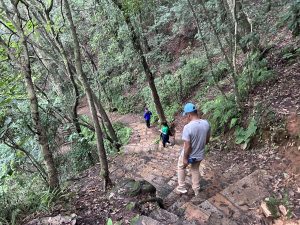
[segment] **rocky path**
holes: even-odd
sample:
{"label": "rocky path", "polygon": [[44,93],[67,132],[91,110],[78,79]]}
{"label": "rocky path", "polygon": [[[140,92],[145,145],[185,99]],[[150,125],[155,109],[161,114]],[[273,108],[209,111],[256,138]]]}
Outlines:
{"label": "rocky path", "polygon": [[[117,120],[126,124],[133,129],[133,134],[129,144],[124,147],[124,155],[116,157],[111,165],[112,176],[114,180],[120,180],[125,177],[137,179],[143,179],[149,182],[157,188],[156,196],[162,198],[164,203],[165,209],[158,209],[147,215],[140,217],[138,224],[209,224],[213,225],[258,224],[272,224],[268,219],[264,218],[259,210],[262,200],[267,197],[272,190],[272,186],[275,181],[274,175],[270,169],[270,165],[281,163],[284,170],[284,163],[277,155],[278,152],[270,150],[258,154],[233,151],[224,155],[224,153],[217,150],[212,151],[205,160],[201,163],[200,170],[202,176],[201,185],[203,190],[198,198],[193,197],[193,193],[191,189],[187,195],[177,195],[174,190],[177,184],[176,166],[181,146],[180,140],[181,134],[177,131],[175,137],[171,139],[172,145],[164,149],[159,142],[159,134],[158,129],[154,127],[147,129],[141,118],[132,115],[119,118]],[[191,186],[191,178],[188,174],[187,179],[188,186]]]}
{"label": "rocky path", "polygon": [[[99,172],[99,166],[97,165],[85,171],[70,184],[69,192],[72,196],[69,205],[63,204],[52,215],[76,215],[71,224],[87,225],[106,224],[108,218],[112,218],[114,222],[122,221],[118,224],[163,225],[259,225],[300,225],[296,220],[300,218],[300,177],[298,176],[300,169],[300,155],[296,144],[288,148],[290,157],[282,155],[288,150],[273,146],[247,152],[236,149],[227,150],[212,144],[205,160],[203,160],[200,167],[202,192],[199,197],[195,198],[191,186],[191,177],[187,175],[187,184],[189,192],[185,195],[177,195],[174,190],[177,184],[177,177],[176,170],[179,153],[182,144],[180,140],[181,134],[179,128],[171,139],[172,145],[166,148],[162,148],[159,138],[159,131],[157,127],[146,128],[142,117],[134,114],[122,116],[113,113],[110,118],[114,122],[121,122],[132,128],[132,134],[129,142],[118,155],[109,157],[109,165],[110,175],[115,187],[107,192],[103,192]],[[117,194],[116,189],[121,182],[129,178],[140,180],[146,180],[156,188],[156,197],[163,199],[163,208],[150,206],[146,211],[137,211],[131,207],[131,203],[139,201],[142,196],[130,197],[122,197]],[[265,198],[275,194],[279,199],[287,193],[289,195],[293,221],[275,220],[271,218],[265,218],[260,210],[260,205]],[[140,214],[139,218],[133,222],[132,218],[136,218],[136,214]],[[43,223],[31,223],[35,224],[45,224]]]}

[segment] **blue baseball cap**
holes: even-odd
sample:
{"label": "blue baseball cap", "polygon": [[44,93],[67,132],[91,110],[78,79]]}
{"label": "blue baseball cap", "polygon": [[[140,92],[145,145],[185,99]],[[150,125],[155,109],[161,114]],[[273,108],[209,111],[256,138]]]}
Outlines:
{"label": "blue baseball cap", "polygon": [[192,103],[188,103],[184,106],[184,110],[183,115],[187,115],[185,114],[189,113],[193,112],[197,110],[195,105]]}

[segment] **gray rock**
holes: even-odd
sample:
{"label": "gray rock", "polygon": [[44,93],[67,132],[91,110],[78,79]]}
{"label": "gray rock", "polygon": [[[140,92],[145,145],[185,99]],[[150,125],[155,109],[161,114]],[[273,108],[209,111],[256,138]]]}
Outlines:
{"label": "gray rock", "polygon": [[27,225],[59,225],[63,224],[68,225],[75,225],[76,223],[76,214],[72,214],[71,216],[63,216],[59,214],[60,215],[58,215],[54,217],[45,217],[37,219],[35,219],[26,224]]}
{"label": "gray rock", "polygon": [[135,225],[158,225],[162,224],[160,222],[149,217],[144,216],[140,216],[138,220]]}
{"label": "gray rock", "polygon": [[158,209],[156,210],[152,212],[151,212],[150,216],[154,219],[164,224],[170,224],[175,223],[179,220],[178,216],[165,210],[161,209]]}
{"label": "gray rock", "polygon": [[120,183],[116,188],[116,190],[119,194],[127,196],[133,196],[131,197],[137,196],[141,194],[150,194],[155,195],[156,191],[156,189],[152,184],[147,181],[143,180],[140,181],[132,179],[124,179],[124,180],[120,182]]}

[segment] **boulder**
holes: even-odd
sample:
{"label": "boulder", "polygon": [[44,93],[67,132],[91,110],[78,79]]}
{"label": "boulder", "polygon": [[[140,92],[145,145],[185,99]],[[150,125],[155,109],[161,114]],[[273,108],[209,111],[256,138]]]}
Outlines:
{"label": "boulder", "polygon": [[58,215],[54,217],[46,217],[35,219],[26,224],[27,225],[62,225],[60,224],[69,225],[76,225],[76,219],[77,215],[76,214],[72,214],[69,216],[63,216],[59,214],[60,215]]}
{"label": "boulder", "polygon": [[117,187],[117,192],[122,195],[134,197],[135,196],[137,196],[141,194],[148,194],[155,195],[156,191],[156,189],[152,184],[145,180],[123,179]]}
{"label": "boulder", "polygon": [[136,221],[136,225],[160,225],[160,222],[149,217],[145,216],[140,216],[137,222]]}

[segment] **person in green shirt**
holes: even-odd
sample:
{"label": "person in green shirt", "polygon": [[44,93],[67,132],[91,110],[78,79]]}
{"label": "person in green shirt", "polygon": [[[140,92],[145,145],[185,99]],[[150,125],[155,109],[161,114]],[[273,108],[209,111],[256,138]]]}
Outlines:
{"label": "person in green shirt", "polygon": [[167,123],[168,122],[163,122],[162,124],[161,135],[163,146],[164,147],[166,147],[167,142],[169,145],[170,143],[169,139],[170,133],[170,129]]}

